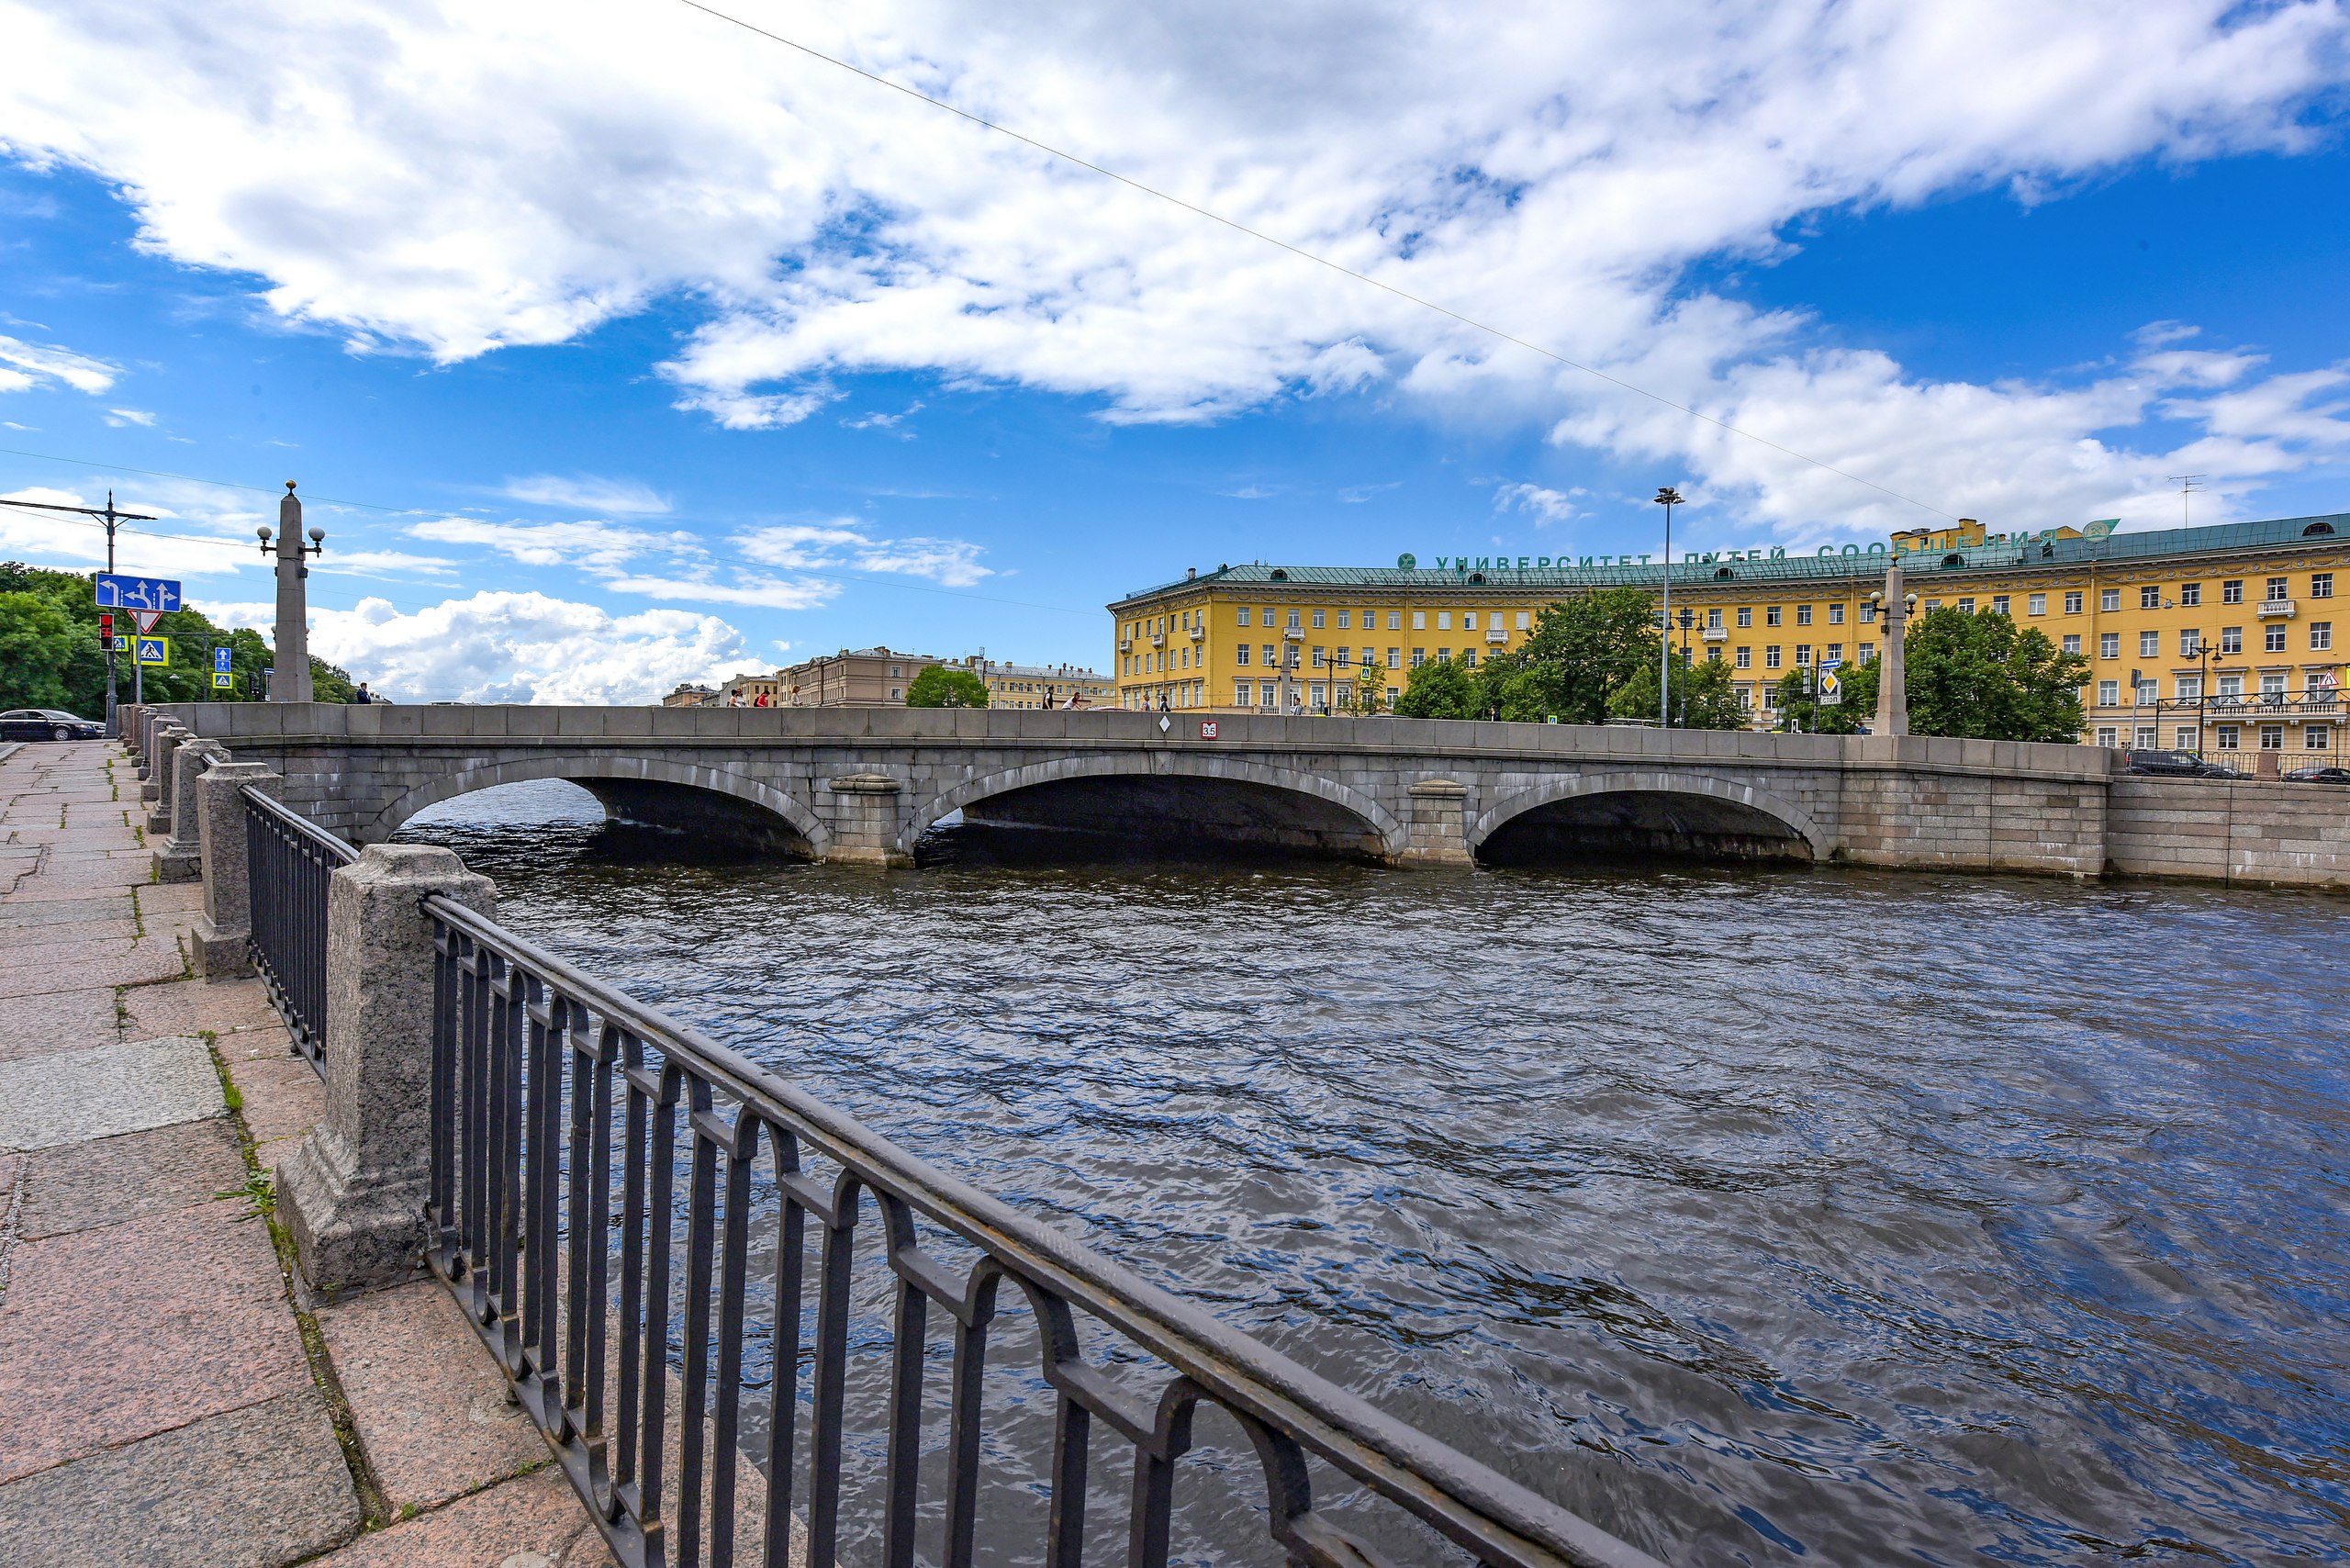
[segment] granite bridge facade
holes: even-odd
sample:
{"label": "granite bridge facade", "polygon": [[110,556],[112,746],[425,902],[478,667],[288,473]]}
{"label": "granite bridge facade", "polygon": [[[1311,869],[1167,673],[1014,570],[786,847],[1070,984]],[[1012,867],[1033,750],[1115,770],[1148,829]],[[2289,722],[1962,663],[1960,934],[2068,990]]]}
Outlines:
{"label": "granite bridge facade", "polygon": [[355,844],[381,842],[426,808],[476,790],[537,778],[572,780],[595,793],[614,819],[727,837],[769,851],[873,866],[912,866],[925,832],[959,812],[967,820],[1131,840],[1203,839],[1434,868],[1627,851],[2091,877],[2113,873],[2350,888],[2350,793],[2327,786],[2132,777],[2120,752],[2065,745],[1376,719],[1179,715],[1121,711],[187,704],[145,711],[142,726],[165,718],[283,776],[285,803]]}

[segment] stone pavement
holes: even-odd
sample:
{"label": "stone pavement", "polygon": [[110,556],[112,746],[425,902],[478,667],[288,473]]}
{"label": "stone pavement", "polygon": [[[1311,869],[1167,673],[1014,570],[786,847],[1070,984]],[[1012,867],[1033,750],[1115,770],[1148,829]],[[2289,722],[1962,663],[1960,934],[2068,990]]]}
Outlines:
{"label": "stone pavement", "polygon": [[268,1568],[311,1561],[330,1568],[589,1568],[610,1561],[533,1429],[506,1397],[504,1381],[442,1289],[429,1281],[328,1305],[297,1295],[264,1174],[319,1116],[320,1091],[254,980],[192,980],[187,953],[201,886],[154,883],[132,766],[112,743],[0,745],[0,1560],[17,1568]]}

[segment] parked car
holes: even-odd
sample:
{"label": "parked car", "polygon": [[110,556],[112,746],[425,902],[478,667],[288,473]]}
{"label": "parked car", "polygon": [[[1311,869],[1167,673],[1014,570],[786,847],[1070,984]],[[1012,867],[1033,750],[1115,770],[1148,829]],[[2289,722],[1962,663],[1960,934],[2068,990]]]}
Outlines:
{"label": "parked car", "polygon": [[0,741],[67,740],[104,738],[105,724],[59,710],[21,709],[0,711]]}
{"label": "parked car", "polygon": [[2181,777],[2201,777],[2209,775],[2210,767],[2189,752],[2141,750],[2131,754],[2128,770],[2134,774]]}
{"label": "parked car", "polygon": [[2350,767],[2333,766],[2315,766],[2287,771],[2281,776],[2285,780],[2337,784],[2350,784]]}

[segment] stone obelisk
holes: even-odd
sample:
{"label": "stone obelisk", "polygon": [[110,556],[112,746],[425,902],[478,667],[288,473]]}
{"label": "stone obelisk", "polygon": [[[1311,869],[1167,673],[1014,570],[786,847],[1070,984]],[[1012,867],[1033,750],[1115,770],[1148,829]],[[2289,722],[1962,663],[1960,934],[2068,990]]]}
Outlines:
{"label": "stone obelisk", "polygon": [[1883,641],[1876,706],[1871,733],[1877,735],[1905,735],[1909,733],[1905,678],[1906,608],[1901,569],[1897,560],[1888,566],[1880,612],[1880,632]]}
{"label": "stone obelisk", "polygon": [[286,481],[287,493],[280,501],[275,566],[276,593],[274,666],[270,687],[270,700],[286,702],[310,702],[314,697],[308,649],[306,591],[307,568],[302,529],[302,508],[295,493],[295,481]]}

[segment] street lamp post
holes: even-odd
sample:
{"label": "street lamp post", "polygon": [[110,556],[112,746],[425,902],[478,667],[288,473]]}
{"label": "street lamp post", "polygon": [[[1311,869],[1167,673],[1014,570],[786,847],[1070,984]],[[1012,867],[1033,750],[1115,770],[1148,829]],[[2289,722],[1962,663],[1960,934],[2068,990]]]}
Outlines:
{"label": "street lamp post", "polygon": [[1694,610],[1685,605],[1679,612],[1677,623],[1682,633],[1682,643],[1684,686],[1680,705],[1683,727],[1687,727],[1686,708],[1686,688],[1692,667],[1689,634],[1695,624],[1695,617]]}
{"label": "street lamp post", "polygon": [[1665,508],[1662,616],[1662,633],[1660,655],[1660,727],[1670,727],[1669,669],[1672,615],[1670,598],[1671,539],[1672,509],[1684,499],[1673,487],[1662,487],[1652,500]]}
{"label": "street lamp post", "polygon": [[271,528],[264,524],[255,529],[263,555],[275,557],[276,605],[274,660],[277,673],[273,682],[269,700],[308,703],[313,692],[307,642],[306,556],[323,553],[324,530],[309,528],[308,547],[302,542],[302,508],[295,494],[296,483],[289,480],[280,503],[278,536],[273,545]]}

